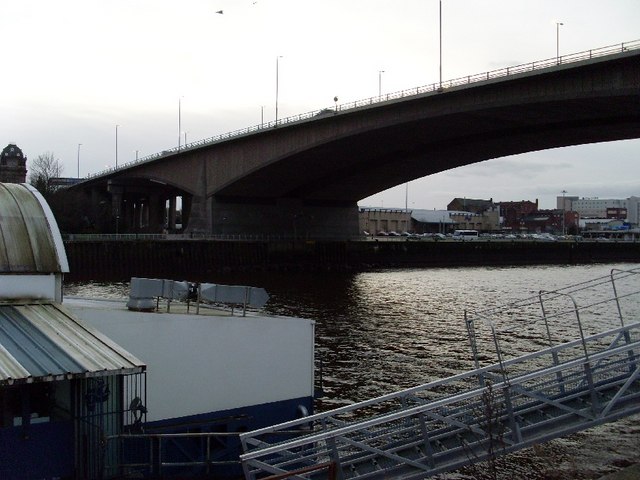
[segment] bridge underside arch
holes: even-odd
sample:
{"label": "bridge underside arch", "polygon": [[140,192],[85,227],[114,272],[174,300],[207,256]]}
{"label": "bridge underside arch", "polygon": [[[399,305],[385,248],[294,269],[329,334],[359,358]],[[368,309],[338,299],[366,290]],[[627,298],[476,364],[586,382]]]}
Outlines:
{"label": "bridge underside arch", "polygon": [[[640,131],[640,100],[637,94],[564,100],[557,99],[525,104],[495,106],[408,121],[352,134],[284,157],[221,188],[212,197],[213,225],[225,226],[217,232],[245,231],[270,219],[267,223],[277,228],[271,234],[285,231],[294,234],[306,233],[312,236],[329,236],[357,235],[357,202],[361,199],[405,182],[454,168],[505,156],[559,147],[636,138]],[[247,219],[247,225],[242,225],[233,219]],[[452,192],[452,196],[465,192]]]}
{"label": "bridge underside arch", "polygon": [[213,195],[221,201],[247,200],[264,201],[276,198],[294,198],[310,204],[348,204],[405,182],[451,169],[496,158],[552,148],[637,138],[640,131],[640,94],[634,94],[582,99],[541,101],[527,104],[494,106],[407,121],[351,134],[285,156],[218,189]]}
{"label": "bridge underside arch", "polygon": [[106,191],[95,189],[92,194],[103,197],[102,202],[109,202],[113,226],[112,230],[118,233],[134,233],[138,234],[167,232],[176,233],[183,231],[182,225],[188,223],[190,215],[193,196],[193,192],[189,192],[162,180],[140,176],[128,176],[130,177],[113,178],[108,181]]}
{"label": "bridge underside arch", "polygon": [[150,162],[132,166],[111,176],[110,181],[120,182],[130,177],[146,178],[148,187],[154,180],[169,183],[189,197],[187,231],[219,234],[262,235],[311,238],[326,237],[347,237],[358,234],[357,201],[407,181],[462,166],[500,157],[558,147],[635,138],[640,138],[640,52],[635,51],[511,76],[393,100],[316,117],[170,153]]}

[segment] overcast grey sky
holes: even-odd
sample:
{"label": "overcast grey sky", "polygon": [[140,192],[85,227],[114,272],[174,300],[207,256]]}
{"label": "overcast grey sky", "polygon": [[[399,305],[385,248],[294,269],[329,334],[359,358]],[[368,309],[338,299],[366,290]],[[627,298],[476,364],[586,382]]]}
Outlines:
{"label": "overcast grey sky", "polygon": [[[115,165],[115,133],[118,126],[118,164],[178,145],[178,107],[180,103],[181,126],[189,142],[252,125],[275,119],[276,57],[279,61],[279,118],[331,106],[336,95],[340,104],[377,95],[379,86],[387,93],[439,81],[439,0],[0,0],[3,63],[0,96],[0,144],[17,143],[29,159],[50,151],[63,163],[65,176],[76,177],[79,143],[80,177]],[[442,0],[442,72],[444,80],[553,57],[558,47],[561,55],[640,39],[640,0]],[[444,208],[453,197],[492,198],[496,201],[539,199],[542,208],[553,208],[562,190],[581,197],[622,198],[640,194],[640,140],[556,149],[496,159],[409,182],[409,208]],[[405,184],[360,201],[363,206],[405,207]]]}

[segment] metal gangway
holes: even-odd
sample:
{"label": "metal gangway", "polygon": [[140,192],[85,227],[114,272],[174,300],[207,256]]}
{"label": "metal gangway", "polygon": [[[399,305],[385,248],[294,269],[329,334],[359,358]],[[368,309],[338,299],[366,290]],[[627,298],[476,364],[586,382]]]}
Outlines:
{"label": "metal gangway", "polygon": [[[640,269],[622,270],[614,269],[607,276],[554,291],[541,291],[531,297],[503,306],[476,312],[465,311],[465,320],[475,369],[455,376],[304,418],[240,435],[244,453],[240,456],[246,479],[341,479],[424,478],[498,456],[640,412],[640,317]],[[531,352],[522,352],[523,340],[527,340]]]}

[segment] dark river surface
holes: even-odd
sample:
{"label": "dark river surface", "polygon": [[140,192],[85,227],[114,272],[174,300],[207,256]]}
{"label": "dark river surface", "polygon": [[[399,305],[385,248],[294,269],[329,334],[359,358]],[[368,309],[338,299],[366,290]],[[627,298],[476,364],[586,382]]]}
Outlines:
{"label": "dark river surface", "polygon": [[[239,284],[264,287],[271,296],[266,308],[269,313],[310,318],[316,320],[316,351],[323,364],[323,396],[318,399],[316,408],[320,411],[371,398],[403,388],[417,385],[466,371],[474,367],[464,320],[464,310],[482,310],[536,294],[541,290],[550,290],[608,275],[612,268],[627,269],[640,268],[640,264],[590,264],[574,266],[476,267],[418,269],[391,269],[353,273],[253,273],[217,276],[208,280],[212,283]],[[501,337],[513,355],[537,350],[545,346],[540,334],[516,328]],[[128,296],[128,284],[66,284],[65,295],[94,295]],[[629,441],[640,450],[640,428],[636,420],[628,428],[632,434]],[[532,478],[597,478],[589,475],[538,477],[526,474]],[[566,340],[577,338],[578,329],[569,329]],[[610,441],[618,443],[620,435],[618,431]],[[599,440],[607,440],[607,434],[598,434]],[[612,321],[609,328],[619,326]]]}

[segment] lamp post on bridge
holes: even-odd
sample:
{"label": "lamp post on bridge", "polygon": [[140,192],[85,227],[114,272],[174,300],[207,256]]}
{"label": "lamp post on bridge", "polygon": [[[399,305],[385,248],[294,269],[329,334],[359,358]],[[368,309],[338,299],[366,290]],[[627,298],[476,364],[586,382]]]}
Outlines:
{"label": "lamp post on bridge", "polygon": [[381,85],[382,73],[386,73],[385,72],[384,70],[379,70],[378,72],[379,96],[379,100],[381,97]]}
{"label": "lamp post on bridge", "polygon": [[565,195],[567,192],[566,190],[562,190],[562,234],[564,237],[565,233],[565,220],[566,212]]}
{"label": "lamp post on bridge", "polygon": [[279,87],[279,59],[284,57],[280,56],[276,56],[276,90],[275,111],[275,123],[277,127],[278,117],[278,109]]}
{"label": "lamp post on bridge", "polygon": [[119,125],[116,125],[115,128],[115,166],[117,169],[118,165],[118,129]]}
{"label": "lamp post on bridge", "polygon": [[80,148],[82,144],[80,143],[79,142],[77,149],[77,177],[79,180],[80,176]]}
{"label": "lamp post on bridge", "polygon": [[[184,97],[179,97],[178,110],[178,151],[180,150],[181,146],[181,137],[182,133],[181,124],[181,99]],[[185,139],[185,143],[186,145],[186,141]]]}
{"label": "lamp post on bridge", "polygon": [[559,36],[560,26],[564,24],[561,22],[556,22],[556,31],[557,29],[556,36],[556,54],[557,64],[560,64],[559,45]]}
{"label": "lamp post on bridge", "polygon": [[439,3],[439,89],[442,90],[442,0],[440,0]]}

